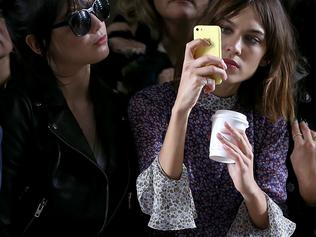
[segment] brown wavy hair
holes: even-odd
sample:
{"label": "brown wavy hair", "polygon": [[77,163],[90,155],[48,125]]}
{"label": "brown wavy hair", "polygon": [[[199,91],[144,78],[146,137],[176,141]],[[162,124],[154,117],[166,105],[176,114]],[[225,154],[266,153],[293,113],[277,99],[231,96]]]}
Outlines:
{"label": "brown wavy hair", "polygon": [[250,7],[256,12],[260,19],[266,33],[266,39],[267,51],[264,57],[265,61],[269,63],[265,66],[260,66],[252,78],[242,83],[238,92],[238,97],[243,105],[254,108],[263,115],[270,119],[271,121],[275,121],[281,117],[290,120],[294,120],[294,105],[293,92],[294,76],[298,58],[295,39],[290,21],[282,5],[279,0],[213,0],[211,5],[201,23],[206,24],[217,24],[224,19],[227,19],[237,15],[243,9]]}

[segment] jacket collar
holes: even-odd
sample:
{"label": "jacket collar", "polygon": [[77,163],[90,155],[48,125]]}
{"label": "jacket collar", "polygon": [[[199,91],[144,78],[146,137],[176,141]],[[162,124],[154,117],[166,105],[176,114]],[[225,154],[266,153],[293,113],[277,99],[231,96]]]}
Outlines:
{"label": "jacket collar", "polygon": [[[48,127],[50,131],[66,144],[90,159],[95,160],[94,155],[78,123],[70,110],[62,93],[57,84],[56,80],[52,77],[47,80],[42,80],[38,86],[39,92],[33,94],[39,94],[41,99],[38,103],[43,103],[47,111]],[[100,135],[104,135],[100,137],[105,151],[112,152],[108,149],[111,148],[108,143],[112,139],[111,135],[115,129],[113,123],[115,106],[112,105],[118,102],[114,98],[115,93],[105,85],[104,81],[93,73],[93,69],[92,71],[90,85],[90,90],[94,106],[97,130]]]}

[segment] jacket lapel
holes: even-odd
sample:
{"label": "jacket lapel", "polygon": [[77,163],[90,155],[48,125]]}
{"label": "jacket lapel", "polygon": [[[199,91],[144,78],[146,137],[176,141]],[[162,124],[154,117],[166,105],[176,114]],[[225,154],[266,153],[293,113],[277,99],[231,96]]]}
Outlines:
{"label": "jacket lapel", "polygon": [[81,129],[79,125],[71,112],[68,107],[64,107],[62,111],[54,114],[50,112],[48,120],[48,127],[51,132],[60,140],[66,144],[66,145],[87,157],[90,159],[95,160],[94,155]]}
{"label": "jacket lapel", "polygon": [[[73,149],[82,154],[88,158],[95,161],[94,155],[79,125],[75,118],[71,112],[60,89],[58,88],[56,80],[53,78],[41,81],[41,92],[43,100],[47,107],[48,125],[49,130],[60,140],[68,146]],[[42,82],[45,81],[45,84]]]}

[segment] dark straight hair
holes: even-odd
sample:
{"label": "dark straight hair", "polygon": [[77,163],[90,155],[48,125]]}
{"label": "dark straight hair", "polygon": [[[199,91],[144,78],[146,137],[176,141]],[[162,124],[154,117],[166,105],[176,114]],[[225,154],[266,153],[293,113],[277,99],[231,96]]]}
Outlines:
{"label": "dark straight hair", "polygon": [[[20,56],[26,71],[25,80],[26,85],[35,86],[33,85],[45,83],[42,78],[56,79],[49,65],[48,61],[49,55],[48,51],[51,40],[52,26],[55,24],[58,17],[63,11],[67,15],[78,6],[80,0],[12,0],[8,1],[8,7],[6,17],[11,32],[12,40],[15,46],[16,51]],[[28,34],[34,35],[40,49],[41,55],[37,54],[30,49],[25,40]]]}

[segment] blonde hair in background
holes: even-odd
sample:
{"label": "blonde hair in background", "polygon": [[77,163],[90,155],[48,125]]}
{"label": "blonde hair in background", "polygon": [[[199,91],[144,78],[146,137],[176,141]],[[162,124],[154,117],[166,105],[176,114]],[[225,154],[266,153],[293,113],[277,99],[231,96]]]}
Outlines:
{"label": "blonde hair in background", "polygon": [[118,0],[117,5],[117,7],[118,13],[123,15],[131,25],[136,25],[134,24],[142,23],[146,25],[150,28],[151,35],[153,39],[158,40],[160,37],[162,33],[162,20],[160,16],[157,12],[154,6],[153,0]]}

